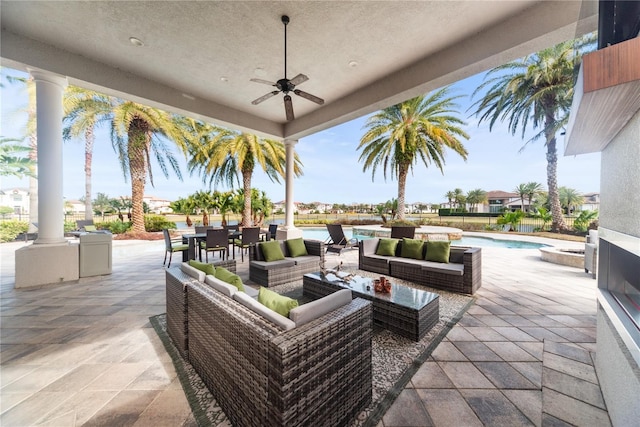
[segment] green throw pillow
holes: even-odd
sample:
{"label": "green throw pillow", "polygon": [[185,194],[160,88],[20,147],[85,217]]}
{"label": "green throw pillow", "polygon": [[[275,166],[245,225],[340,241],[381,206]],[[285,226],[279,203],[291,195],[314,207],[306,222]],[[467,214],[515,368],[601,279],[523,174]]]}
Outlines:
{"label": "green throw pillow", "polygon": [[419,259],[419,260],[423,259],[423,246],[424,242],[419,239],[415,239],[403,238],[401,249],[401,257],[406,258]]}
{"label": "green throw pillow", "polygon": [[376,255],[387,256],[395,256],[396,249],[399,239],[381,238],[379,241],[378,246],[376,250]]}
{"label": "green throw pillow", "polygon": [[426,254],[425,258],[427,261],[431,261],[443,263],[449,263],[450,251],[450,241],[433,241],[435,242],[427,241],[426,244]]}
{"label": "green throw pillow", "polygon": [[238,291],[244,292],[244,287],[241,278],[237,275],[226,269],[227,268],[219,267],[215,269],[215,277],[221,280],[238,288]]}
{"label": "green throw pillow", "polygon": [[281,295],[264,287],[260,287],[258,297],[258,302],[270,309],[288,318],[290,310],[298,306],[298,301],[294,299]]}
{"label": "green throw pillow", "polygon": [[280,242],[276,240],[265,242],[260,243],[260,247],[262,251],[264,257],[266,262],[281,260],[285,258],[280,246]]}
{"label": "green throw pillow", "polygon": [[308,255],[306,247],[304,243],[303,238],[292,239],[286,240],[288,250],[291,257],[296,257]]}
{"label": "green throw pillow", "polygon": [[215,270],[216,270],[213,264],[210,264],[201,262],[194,260],[189,260],[189,265],[199,270],[204,272],[207,275],[215,275]]}

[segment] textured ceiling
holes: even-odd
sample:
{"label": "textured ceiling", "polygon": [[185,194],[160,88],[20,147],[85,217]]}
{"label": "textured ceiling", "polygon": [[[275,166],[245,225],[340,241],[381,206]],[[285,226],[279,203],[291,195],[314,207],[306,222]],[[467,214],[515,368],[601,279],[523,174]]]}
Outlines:
{"label": "textured ceiling", "polygon": [[[549,45],[595,29],[597,3],[574,1],[381,1],[250,2],[236,1],[91,1],[1,1],[2,36],[0,53],[4,66],[41,69],[68,76],[69,82],[225,125],[272,136],[298,138],[458,80]],[[273,88],[250,81],[251,77],[274,81],[284,77],[282,14],[289,15],[287,78],[302,73],[310,78],[298,88],[325,99],[324,107],[293,95],[296,121],[286,123],[281,93],[257,106],[250,103]],[[144,47],[132,46],[130,36],[144,41]]]}

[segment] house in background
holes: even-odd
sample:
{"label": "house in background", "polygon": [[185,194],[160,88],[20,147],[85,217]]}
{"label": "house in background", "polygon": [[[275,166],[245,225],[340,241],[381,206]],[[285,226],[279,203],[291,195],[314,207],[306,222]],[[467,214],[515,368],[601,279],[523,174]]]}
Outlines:
{"label": "house in background", "polygon": [[144,196],[143,200],[148,206],[151,213],[158,214],[163,214],[172,213],[170,206],[171,201],[164,199],[159,198],[152,196]]}
{"label": "house in background", "polygon": [[6,206],[11,207],[14,211],[14,215],[19,217],[23,215],[29,215],[29,193],[28,189],[16,187],[17,188],[11,188],[0,190],[0,206]]}
{"label": "house in background", "polygon": [[600,193],[596,192],[591,193],[587,193],[583,194],[584,200],[583,204],[580,206],[580,210],[585,211],[600,211]]}
{"label": "house in background", "polygon": [[522,210],[528,210],[529,206],[528,200],[522,201],[520,197],[517,193],[507,192],[499,190],[495,190],[487,192],[487,204],[479,205],[478,208],[478,212],[500,213],[505,209],[509,211]]}

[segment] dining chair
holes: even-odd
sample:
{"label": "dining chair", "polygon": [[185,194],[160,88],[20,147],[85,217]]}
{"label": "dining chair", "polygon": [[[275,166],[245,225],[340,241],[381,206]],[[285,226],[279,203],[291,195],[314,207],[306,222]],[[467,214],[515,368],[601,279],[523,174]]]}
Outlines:
{"label": "dining chair", "polygon": [[275,224],[273,223],[269,225],[268,233],[266,235],[266,240],[268,241],[274,239],[275,241],[277,232],[278,224]]}
{"label": "dining chair", "polygon": [[408,238],[412,239],[415,238],[415,232],[416,226],[391,226],[391,238],[396,238],[400,239],[404,238]]}
{"label": "dining chair", "polygon": [[210,226],[196,226],[194,227],[196,235],[197,234],[201,234],[206,233],[208,229],[212,229],[214,227]]}
{"label": "dining chair", "polygon": [[233,240],[233,256],[235,260],[235,248],[238,247],[242,255],[242,262],[244,262],[244,255],[245,251],[247,251],[249,247],[258,243],[260,234],[260,227],[244,227],[241,231],[241,237]]}
{"label": "dining chair", "polygon": [[182,244],[180,240],[174,239],[172,240],[168,229],[163,229],[163,232],[165,244],[165,254],[163,263],[163,267],[165,265],[167,258],[167,254],[169,254],[169,262],[166,268],[169,268],[171,263],[172,257],[173,252],[183,252],[188,250],[189,248],[188,244]]}
{"label": "dining chair", "polygon": [[[223,228],[219,228],[215,229],[208,229],[206,232],[206,239],[204,243],[205,255],[205,259],[208,264],[208,252],[221,252],[221,259],[224,260],[226,255],[228,260],[227,252],[229,243],[228,236],[228,231]],[[202,259],[201,254],[200,255],[200,259]],[[202,246],[199,248],[202,249]]]}

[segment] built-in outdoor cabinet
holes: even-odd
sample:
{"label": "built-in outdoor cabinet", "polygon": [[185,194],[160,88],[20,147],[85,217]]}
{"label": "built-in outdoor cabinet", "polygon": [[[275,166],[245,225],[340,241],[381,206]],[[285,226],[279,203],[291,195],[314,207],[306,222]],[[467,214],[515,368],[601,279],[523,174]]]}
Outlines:
{"label": "built-in outdoor cabinet", "polygon": [[84,233],[79,235],[79,277],[85,277],[112,274],[112,237],[111,233],[106,233],[98,232],[96,233]]}
{"label": "built-in outdoor cabinet", "polygon": [[565,155],[571,155],[601,152],[630,120],[640,108],[640,38],[634,38],[585,55],[582,60],[582,64],[575,87],[575,92],[565,139]]}

